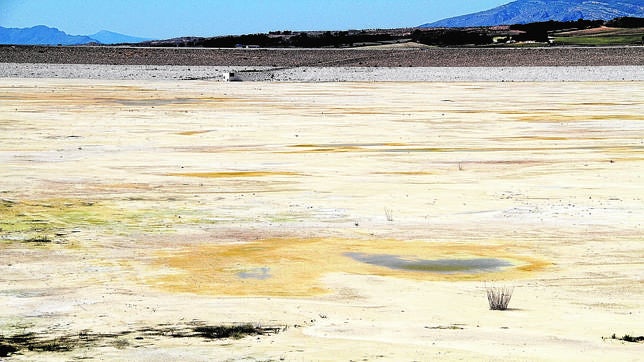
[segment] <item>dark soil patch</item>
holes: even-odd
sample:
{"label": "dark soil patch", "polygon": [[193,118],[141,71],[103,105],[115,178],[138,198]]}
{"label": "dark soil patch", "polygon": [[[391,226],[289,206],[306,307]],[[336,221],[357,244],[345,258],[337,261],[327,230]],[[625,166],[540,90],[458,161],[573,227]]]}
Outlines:
{"label": "dark soil patch", "polygon": [[0,344],[0,357],[7,357],[12,354],[18,351],[18,349],[12,345],[6,344]]}
{"label": "dark soil patch", "polygon": [[612,334],[611,339],[619,340],[627,342],[637,343],[641,343],[644,342],[644,336],[633,336],[626,334],[622,337],[617,337],[616,334]]}
{"label": "dark soil patch", "polygon": [[482,66],[490,67],[509,66],[593,66],[604,65],[608,66],[639,65],[644,64],[644,47],[598,47],[592,48],[570,47],[514,48],[441,48],[392,50],[346,49],[216,49],[194,48],[128,48],[125,53],[122,48],[108,47],[54,47],[32,46],[0,46],[0,63],[102,64],[147,65],[226,66],[261,66],[284,67],[319,66],[376,67],[448,67],[459,66],[463,67]]}
{"label": "dark soil patch", "polygon": [[34,237],[24,240],[24,242],[31,243],[52,243],[53,241],[53,240],[46,236],[37,236],[35,237]]}
{"label": "dark soil patch", "polygon": [[239,339],[249,336],[269,335],[279,333],[285,327],[277,326],[259,326],[248,323],[225,325],[208,325],[200,321],[193,321],[187,324],[162,324],[152,327],[146,327],[130,331],[124,331],[117,333],[97,333],[85,330],[78,333],[55,336],[55,331],[47,331],[38,333],[30,332],[12,335],[8,337],[0,335],[0,357],[7,357],[13,354],[19,354],[23,351],[48,352],[67,352],[82,348],[113,346],[119,348],[127,346],[139,347],[145,344],[147,340],[160,337],[181,338],[203,338],[208,340],[217,339]]}

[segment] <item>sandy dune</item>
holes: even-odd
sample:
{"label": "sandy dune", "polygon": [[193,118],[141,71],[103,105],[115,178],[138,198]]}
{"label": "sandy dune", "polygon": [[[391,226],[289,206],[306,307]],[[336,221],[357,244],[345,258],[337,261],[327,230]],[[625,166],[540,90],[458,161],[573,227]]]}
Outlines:
{"label": "sandy dune", "polygon": [[[64,351],[18,350],[8,360],[65,360],[88,357],[111,360],[469,360],[638,360],[643,346],[603,337],[644,334],[643,196],[644,154],[644,82],[502,83],[440,82],[260,83],[22,79],[0,79],[0,278],[0,346],[10,344],[7,338],[21,334],[70,344]],[[216,341],[194,337],[175,338],[172,331],[202,323],[209,325],[244,322],[284,328],[279,334]],[[486,284],[515,287],[509,311],[489,311],[485,294]]]}

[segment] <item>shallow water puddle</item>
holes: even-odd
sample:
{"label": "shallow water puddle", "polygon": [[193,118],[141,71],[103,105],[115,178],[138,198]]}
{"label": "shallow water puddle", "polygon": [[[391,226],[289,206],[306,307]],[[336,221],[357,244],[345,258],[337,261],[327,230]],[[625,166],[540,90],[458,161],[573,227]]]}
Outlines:
{"label": "shallow water puddle", "polygon": [[446,258],[429,260],[416,258],[412,259],[404,258],[396,255],[382,254],[354,253],[346,253],[345,255],[357,261],[367,264],[381,266],[394,269],[423,272],[446,273],[467,273],[490,272],[496,271],[504,267],[511,267],[513,264],[503,259],[489,258],[453,259]]}
{"label": "shallow water puddle", "polygon": [[519,278],[544,268],[549,264],[533,258],[507,252],[507,245],[486,246],[459,244],[444,244],[416,241],[315,238],[307,239],[286,238],[282,239],[266,239],[242,244],[212,245],[201,245],[178,250],[159,252],[153,264],[164,269],[165,274],[148,279],[150,284],[171,291],[223,295],[309,296],[327,292],[321,281],[322,276],[329,273],[343,273],[386,276],[422,280],[479,280]]}

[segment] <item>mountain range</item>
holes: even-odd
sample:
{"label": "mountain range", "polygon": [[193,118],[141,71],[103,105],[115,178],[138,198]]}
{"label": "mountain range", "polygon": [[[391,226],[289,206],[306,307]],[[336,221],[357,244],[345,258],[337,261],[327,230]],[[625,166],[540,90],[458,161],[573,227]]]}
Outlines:
{"label": "mountain range", "polygon": [[420,25],[421,28],[444,27],[466,27],[487,26],[520,24],[550,21],[575,21],[579,19],[594,20],[609,20],[620,17],[644,17],[644,0],[518,0],[489,10],[445,19],[436,22]]}
{"label": "mountain range", "polygon": [[40,25],[28,28],[8,28],[0,27],[0,44],[31,45],[79,45],[95,43],[96,44],[106,44],[137,43],[152,39],[139,38],[104,30],[94,34],[88,35],[70,35],[56,28],[48,27],[43,25]]}
{"label": "mountain range", "polygon": [[145,41],[153,40],[154,39],[136,37],[118,33],[105,30],[103,30],[96,33],[88,36],[91,38],[96,40],[102,44],[112,44],[133,43],[137,43]]}

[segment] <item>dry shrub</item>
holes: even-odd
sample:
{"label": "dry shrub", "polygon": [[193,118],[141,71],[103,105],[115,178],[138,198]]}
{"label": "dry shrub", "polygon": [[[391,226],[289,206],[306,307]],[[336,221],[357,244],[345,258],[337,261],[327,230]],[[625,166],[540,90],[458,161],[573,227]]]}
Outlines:
{"label": "dry shrub", "polygon": [[486,291],[490,309],[493,310],[506,310],[508,306],[513,293],[514,287],[493,287],[486,287]]}
{"label": "dry shrub", "polygon": [[392,222],[394,220],[393,215],[393,210],[386,207],[384,209],[387,221]]}

